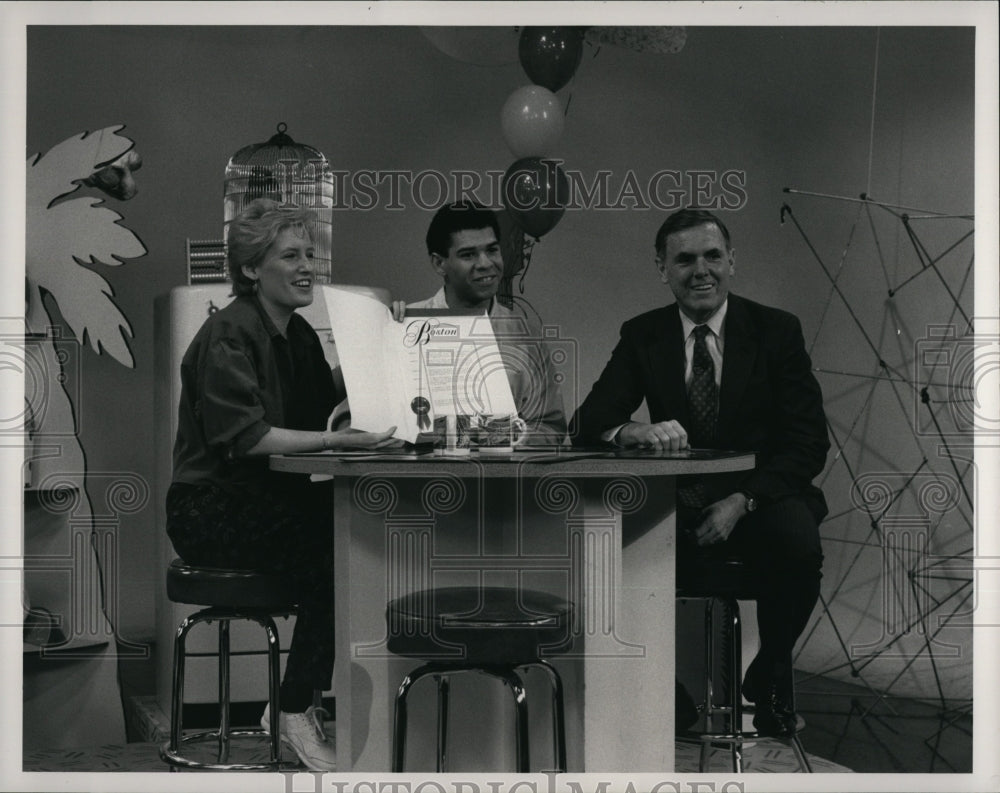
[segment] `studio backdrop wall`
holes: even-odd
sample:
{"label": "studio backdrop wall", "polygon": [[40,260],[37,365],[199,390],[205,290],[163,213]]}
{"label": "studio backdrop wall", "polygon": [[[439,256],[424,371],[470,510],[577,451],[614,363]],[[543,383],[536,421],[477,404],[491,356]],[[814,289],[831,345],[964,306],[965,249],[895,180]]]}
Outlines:
{"label": "studio backdrop wall", "polygon": [[[575,409],[607,360],[623,320],[671,299],[653,264],[653,238],[670,205],[715,204],[729,225],[737,252],[735,292],[798,314],[824,391],[835,446],[822,481],[832,508],[823,530],[826,558],[823,599],[799,656],[799,667],[849,678],[854,674],[878,690],[960,700],[971,698],[971,629],[937,619],[960,612],[969,573],[927,574],[971,551],[974,475],[969,428],[937,385],[962,376],[943,362],[932,372],[921,350],[945,344],[959,361],[972,319],[974,29],[969,28],[689,27],[680,51],[670,53],[588,42],[571,82],[556,92],[565,111],[564,130],[552,152],[593,194],[567,212],[533,249],[521,297],[576,350],[578,381],[565,388],[567,412]],[[530,82],[518,61],[516,33],[499,34],[483,65],[448,55],[417,27],[179,27],[29,26],[26,157],[86,131],[122,124],[142,156],[137,195],[127,203],[108,200],[148,251],[118,267],[79,261],[106,277],[131,328],[132,369],[86,348],[66,363],[79,390],[75,419],[89,470],[153,477],[153,300],[186,280],[185,241],[222,238],[224,166],[238,148],[268,139],[282,121],[293,138],[321,150],[338,173],[442,173],[450,190],[457,171],[481,174],[483,202],[498,203],[491,181],[515,160],[501,131],[501,109],[512,92]],[[333,280],[382,287],[411,302],[438,289],[422,243],[433,210],[445,200],[437,177],[422,177],[422,193],[388,179],[333,215]],[[154,590],[164,574],[154,562],[156,502],[118,517],[113,578],[105,582],[120,637],[139,643],[152,637]],[[949,217],[903,222],[902,214]]]}

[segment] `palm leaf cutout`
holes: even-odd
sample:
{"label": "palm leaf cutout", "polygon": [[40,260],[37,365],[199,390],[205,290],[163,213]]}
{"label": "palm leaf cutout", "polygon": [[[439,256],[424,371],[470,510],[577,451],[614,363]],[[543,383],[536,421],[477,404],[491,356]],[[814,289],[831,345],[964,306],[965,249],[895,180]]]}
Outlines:
{"label": "palm leaf cutout", "polygon": [[129,368],[135,364],[126,339],[132,336],[131,326],[113,301],[113,289],[103,276],[83,265],[96,262],[117,267],[123,260],[144,255],[147,249],[133,232],[118,223],[123,217],[104,206],[102,200],[90,197],[58,201],[79,188],[79,181],[127,152],[134,144],[129,138],[115,134],[124,126],[119,125],[69,138],[53,147],[45,155],[29,158],[27,171],[26,242],[26,268],[29,285],[29,306],[41,306],[41,290],[48,292],[56,302],[65,321],[81,344],[87,339],[96,352],[104,351]]}

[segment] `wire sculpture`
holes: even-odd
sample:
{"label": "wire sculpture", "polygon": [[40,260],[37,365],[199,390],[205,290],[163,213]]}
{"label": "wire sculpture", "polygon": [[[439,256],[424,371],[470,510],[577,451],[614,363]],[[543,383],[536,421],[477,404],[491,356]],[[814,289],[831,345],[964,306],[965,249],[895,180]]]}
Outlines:
{"label": "wire sculpture", "polygon": [[[780,222],[795,229],[830,286],[810,350],[818,377],[831,384],[850,383],[843,394],[860,395],[860,403],[843,406],[837,397],[827,402],[828,424],[834,451],[822,481],[845,474],[850,482],[850,504],[837,503],[837,488],[826,488],[832,509],[823,526],[824,544],[839,546],[847,553],[820,598],[821,607],[801,640],[796,657],[820,655],[824,627],[832,633],[840,660],[829,661],[814,676],[848,673],[866,687],[872,698],[866,705],[854,698],[851,711],[865,721],[899,714],[890,699],[900,692],[913,696],[913,686],[903,685],[920,668],[928,667],[940,728],[924,740],[936,759],[949,763],[939,750],[942,732],[951,729],[963,730],[971,713],[971,607],[974,594],[973,459],[974,432],[992,419],[978,414],[976,371],[991,339],[974,333],[974,323],[962,300],[970,300],[974,258],[959,258],[972,246],[974,217],[906,207],[874,200],[867,191],[856,198],[785,188],[786,195],[858,205],[838,266],[832,267],[816,247],[807,228],[787,201],[780,208]],[[855,306],[843,284],[848,252],[860,244],[855,235],[862,224],[870,230],[873,252],[886,287],[883,316],[868,316]],[[872,330],[876,323],[896,329],[888,337],[902,344],[905,321],[898,304],[900,295],[921,280],[934,279],[926,289],[940,296],[929,309],[945,314],[941,323],[928,323],[926,336],[912,340],[912,357],[894,355]],[[880,396],[896,407],[911,435],[920,458],[908,467],[905,453],[888,460],[882,450],[874,451],[880,471],[859,470],[848,447],[856,443],[860,453],[870,453],[865,433],[875,423],[890,424]],[[817,343],[829,332],[833,305],[840,305],[871,361],[871,371],[849,371],[831,366]],[[916,270],[898,280],[889,275],[887,247],[876,222],[876,212],[885,213],[893,229],[916,258]],[[872,641],[859,641],[864,624],[881,592],[882,633]],[[867,612],[858,616],[858,571],[878,566],[880,574],[864,582]],[[931,254],[925,229],[932,220],[946,240],[940,253]],[[859,532],[854,524],[859,515],[865,521]],[[882,558],[877,566],[869,556],[874,553]]]}

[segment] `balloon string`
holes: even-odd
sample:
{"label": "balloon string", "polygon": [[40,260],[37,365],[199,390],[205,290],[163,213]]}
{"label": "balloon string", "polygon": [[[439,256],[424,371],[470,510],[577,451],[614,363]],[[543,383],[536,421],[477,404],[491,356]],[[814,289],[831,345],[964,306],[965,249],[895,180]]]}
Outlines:
{"label": "balloon string", "polygon": [[523,264],[520,273],[520,277],[518,285],[519,293],[524,294],[524,281],[530,264],[532,252],[536,241],[531,240],[526,237],[522,249],[522,260]]}
{"label": "balloon string", "polygon": [[[568,112],[573,96],[572,90],[579,70],[578,69],[574,69],[567,87],[569,90],[566,103],[564,110],[564,117],[568,117]],[[581,34],[581,40],[583,43],[587,44],[583,34]]]}
{"label": "balloon string", "polygon": [[866,188],[866,194],[871,195],[871,183],[873,159],[876,107],[877,88],[879,61],[880,28],[876,28],[876,34],[872,86],[871,112],[869,141],[868,162],[868,168]]}
{"label": "balloon string", "polygon": [[540,324],[544,324],[541,314],[538,311],[527,298],[519,297],[513,297],[513,306],[521,310],[523,314],[527,315],[525,308],[530,309]]}

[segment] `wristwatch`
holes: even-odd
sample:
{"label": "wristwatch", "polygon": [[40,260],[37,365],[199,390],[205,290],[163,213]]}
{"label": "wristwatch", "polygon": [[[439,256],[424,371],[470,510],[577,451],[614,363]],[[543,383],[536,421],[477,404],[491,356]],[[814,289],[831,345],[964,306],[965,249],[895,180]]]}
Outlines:
{"label": "wristwatch", "polygon": [[740,491],[745,498],[745,509],[748,514],[757,510],[758,504],[756,497],[748,491]]}

